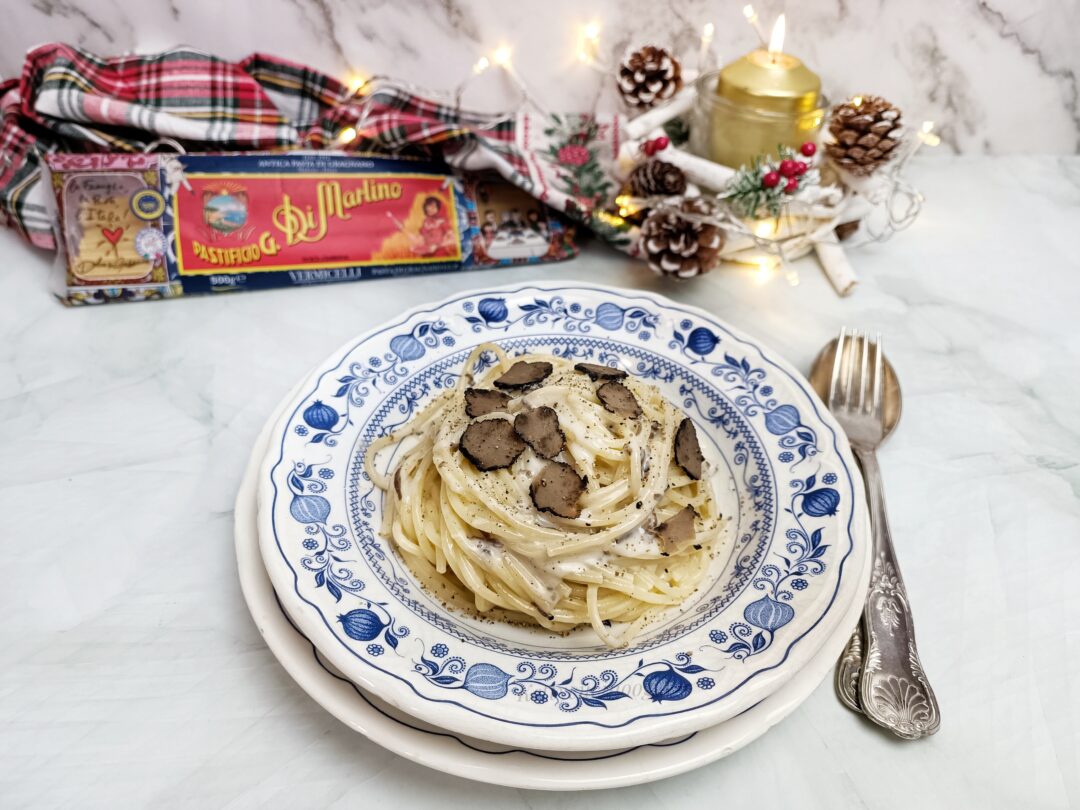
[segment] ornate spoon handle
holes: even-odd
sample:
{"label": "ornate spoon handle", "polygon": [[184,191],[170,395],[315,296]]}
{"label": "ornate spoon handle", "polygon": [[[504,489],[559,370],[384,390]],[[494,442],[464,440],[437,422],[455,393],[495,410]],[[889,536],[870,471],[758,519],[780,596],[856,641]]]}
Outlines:
{"label": "ornate spoon handle", "polygon": [[918,656],[907,594],[896,559],[887,519],[880,469],[874,451],[856,450],[867,484],[874,542],[874,564],[863,619],[866,644],[859,687],[859,705],[866,716],[904,739],[915,739],[935,733],[939,729],[940,715],[936,698],[927,680]]}
{"label": "ornate spoon handle", "polygon": [[838,662],[835,677],[835,689],[840,700],[846,707],[859,714],[863,714],[859,704],[858,687],[862,664],[862,623],[861,618],[852,633],[851,637]]}

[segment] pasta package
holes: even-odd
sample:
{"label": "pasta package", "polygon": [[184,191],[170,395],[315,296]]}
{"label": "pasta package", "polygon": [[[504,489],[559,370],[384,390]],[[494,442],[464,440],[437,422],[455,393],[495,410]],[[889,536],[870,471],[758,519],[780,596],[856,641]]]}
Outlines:
{"label": "pasta package", "polygon": [[158,154],[128,155],[51,155],[47,161],[55,194],[62,273],[60,298],[71,305],[177,297],[190,294],[315,284],[559,260],[577,255],[572,228],[522,191],[495,178],[456,175],[440,164],[404,159],[315,152],[200,155]]}

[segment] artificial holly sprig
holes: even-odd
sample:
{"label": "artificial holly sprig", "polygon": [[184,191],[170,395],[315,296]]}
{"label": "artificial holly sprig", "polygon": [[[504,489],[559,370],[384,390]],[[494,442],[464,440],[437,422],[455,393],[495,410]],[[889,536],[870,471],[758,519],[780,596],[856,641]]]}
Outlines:
{"label": "artificial holly sprig", "polygon": [[798,152],[788,146],[779,145],[777,157],[756,156],[749,168],[744,167],[736,174],[720,197],[727,200],[735,212],[742,217],[757,217],[763,209],[772,217],[779,216],[783,207],[801,188],[819,183],[819,173],[805,160],[813,157],[816,152],[816,145],[812,142],[804,142]]}

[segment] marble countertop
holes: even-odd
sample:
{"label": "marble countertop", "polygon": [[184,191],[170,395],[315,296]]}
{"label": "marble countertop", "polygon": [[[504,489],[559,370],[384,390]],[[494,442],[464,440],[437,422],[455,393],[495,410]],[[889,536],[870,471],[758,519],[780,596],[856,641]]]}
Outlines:
{"label": "marble countertop", "polygon": [[[628,259],[595,245],[570,264],[84,309],[64,309],[48,294],[49,259],[0,232],[0,512],[7,522],[0,571],[0,801],[2,807],[275,807],[608,808],[756,807],[761,808],[1064,807],[1080,805],[1080,397],[1080,264],[1075,243],[1080,214],[1080,158],[939,158],[918,161],[911,175],[929,199],[921,220],[891,243],[852,253],[863,282],[851,299],[837,298],[811,258],[799,261],[800,286],[726,267],[690,284],[667,284]],[[942,705],[941,733],[917,744],[893,741],[842,707],[826,682],[778,728],[723,761],[660,783],[599,793],[549,794],[478,785],[411,764],[350,731],[307,697],[274,661],[247,614],[237,582],[232,542],[232,503],[252,442],[271,409],[302,374],[349,337],[410,306],[471,288],[534,279],[570,278],[654,290],[707,308],[769,344],[803,369],[842,324],[881,330],[905,392],[903,422],[881,455],[893,528],[913,604],[923,660]]]}

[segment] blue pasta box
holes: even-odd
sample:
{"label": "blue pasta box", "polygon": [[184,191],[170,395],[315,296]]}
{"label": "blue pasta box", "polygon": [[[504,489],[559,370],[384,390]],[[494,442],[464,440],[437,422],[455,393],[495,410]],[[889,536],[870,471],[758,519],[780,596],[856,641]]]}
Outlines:
{"label": "blue pasta box", "polygon": [[48,161],[55,198],[61,250],[61,298],[69,305],[175,297],[192,294],[326,283],[425,273],[443,273],[564,259],[577,255],[573,227],[524,192],[494,176],[457,175],[441,164],[407,159],[319,152],[296,153],[96,155],[50,155]]}

